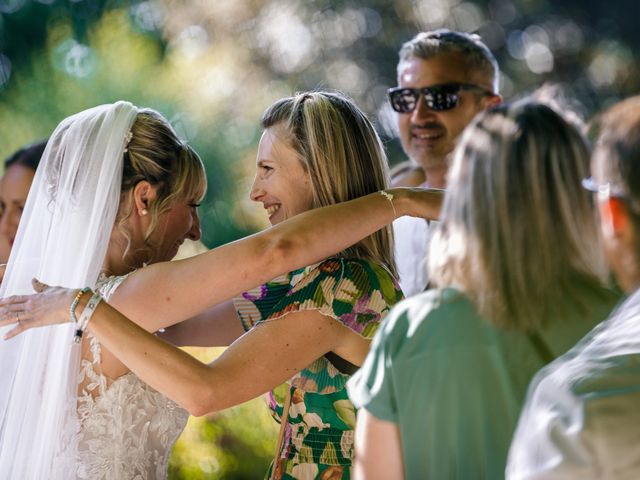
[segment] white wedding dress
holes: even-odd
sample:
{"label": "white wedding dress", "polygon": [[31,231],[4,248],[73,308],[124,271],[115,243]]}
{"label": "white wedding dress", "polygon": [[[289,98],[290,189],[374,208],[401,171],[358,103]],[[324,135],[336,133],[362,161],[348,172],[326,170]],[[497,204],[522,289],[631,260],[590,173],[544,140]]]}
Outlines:
{"label": "white wedding dress", "polygon": [[[174,402],[147,385],[131,372],[112,380],[101,373],[101,347],[97,339],[88,332],[78,380],[79,389],[78,408],[79,431],[74,439],[77,459],[63,453],[54,462],[54,478],[67,478],[72,471],[77,479],[105,480],[141,480],[166,479],[168,462],[172,446],[186,425],[189,413]],[[106,301],[127,276],[102,278],[96,287]]]}
{"label": "white wedding dress", "polygon": [[[161,479],[166,476],[168,456],[172,445],[185,424],[187,413],[130,374],[110,379],[102,371],[100,344],[88,335],[80,345],[72,341],[75,325],[66,323],[30,330],[8,341],[0,341],[0,479],[27,480],[120,479]],[[37,278],[46,284],[75,288],[98,284],[120,203],[125,149],[140,110],[129,102],[121,101],[85,110],[62,120],[50,137],[33,180],[0,291],[0,297],[33,293],[32,279]],[[113,278],[100,286],[107,298],[122,280]],[[0,337],[13,327],[0,327]]]}

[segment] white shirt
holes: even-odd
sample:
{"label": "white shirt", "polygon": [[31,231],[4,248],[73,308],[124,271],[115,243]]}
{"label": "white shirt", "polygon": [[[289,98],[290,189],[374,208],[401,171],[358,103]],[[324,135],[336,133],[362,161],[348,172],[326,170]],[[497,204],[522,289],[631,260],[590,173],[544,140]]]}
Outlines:
{"label": "white shirt", "polygon": [[424,291],[428,283],[427,258],[431,233],[437,222],[429,222],[423,218],[407,217],[398,218],[393,223],[395,246],[395,256],[400,286],[406,298]]}
{"label": "white shirt", "polygon": [[532,479],[640,479],[640,290],[634,293],[605,321],[596,327],[570,351],[539,372],[532,381],[510,450],[506,477],[511,480]]}

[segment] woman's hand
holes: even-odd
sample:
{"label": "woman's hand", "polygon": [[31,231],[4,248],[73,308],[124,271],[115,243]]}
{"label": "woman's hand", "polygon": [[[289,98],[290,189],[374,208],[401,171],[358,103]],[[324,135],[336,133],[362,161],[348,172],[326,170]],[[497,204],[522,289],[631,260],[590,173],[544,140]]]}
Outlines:
{"label": "woman's hand", "polygon": [[401,215],[407,215],[415,217],[421,217],[430,220],[438,220],[439,218],[445,192],[443,189],[402,188],[395,188],[386,191],[394,196],[393,201]]}
{"label": "woman's hand", "polygon": [[60,287],[51,287],[33,278],[32,283],[34,289],[37,293],[30,295],[17,295],[5,298],[0,300],[0,327],[9,325],[17,324],[14,328],[5,334],[4,339],[7,340],[31,328],[69,322],[71,322],[69,308],[78,291],[79,290]]}

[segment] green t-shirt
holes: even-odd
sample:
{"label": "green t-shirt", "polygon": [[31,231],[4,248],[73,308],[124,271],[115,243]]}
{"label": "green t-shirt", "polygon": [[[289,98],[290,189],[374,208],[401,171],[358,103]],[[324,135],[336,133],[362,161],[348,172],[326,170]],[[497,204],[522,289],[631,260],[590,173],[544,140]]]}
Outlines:
{"label": "green t-shirt", "polygon": [[[545,363],[529,336],[523,332],[498,329],[480,317],[470,299],[453,288],[426,292],[404,301],[392,309],[373,341],[371,350],[361,369],[349,382],[349,395],[356,406],[366,408],[374,417],[399,424],[406,479],[432,478],[436,479],[503,478],[508,449],[530,379]],[[563,353],[611,311],[619,297],[603,289],[601,294],[589,298],[587,308],[573,309],[564,318],[553,321],[540,335],[549,350],[556,356]]]}

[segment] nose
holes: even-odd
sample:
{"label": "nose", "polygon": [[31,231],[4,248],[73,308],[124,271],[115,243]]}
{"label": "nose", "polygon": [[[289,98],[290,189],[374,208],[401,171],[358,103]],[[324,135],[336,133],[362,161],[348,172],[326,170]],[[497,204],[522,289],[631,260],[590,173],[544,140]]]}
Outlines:
{"label": "nose", "polygon": [[435,117],[434,111],[427,106],[425,99],[423,94],[420,94],[416,104],[415,108],[411,114],[411,118],[413,123],[422,123],[426,119],[430,117]]}
{"label": "nose", "polygon": [[256,202],[260,201],[260,198],[264,196],[265,192],[261,186],[261,182],[260,178],[256,175],[249,194],[251,200]]}
{"label": "nose", "polygon": [[201,238],[201,228],[199,215],[197,210],[195,208],[192,215],[192,224],[190,229],[187,234],[187,238],[196,241]]}

